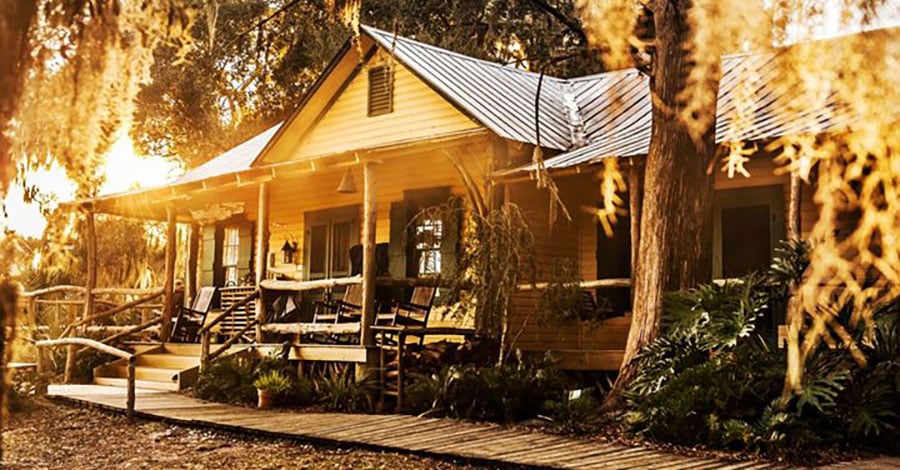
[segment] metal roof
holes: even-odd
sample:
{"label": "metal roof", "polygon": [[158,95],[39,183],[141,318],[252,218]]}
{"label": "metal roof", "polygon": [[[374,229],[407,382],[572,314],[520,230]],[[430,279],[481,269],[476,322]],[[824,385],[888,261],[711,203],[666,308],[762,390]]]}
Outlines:
{"label": "metal roof", "polygon": [[[535,117],[535,106],[540,74],[466,56],[364,25],[359,25],[361,30],[449,101],[500,136],[512,140],[533,144],[537,144]],[[563,102],[565,80],[545,75],[542,82],[539,111],[540,121],[540,145],[559,150],[566,150],[572,147],[572,129]]]}
{"label": "metal roof", "polygon": [[193,169],[172,181],[167,185],[175,185],[199,181],[213,177],[236,173],[250,169],[255,159],[283,124],[279,123],[274,126]]}
{"label": "metal roof", "polygon": [[[730,55],[723,57],[723,74],[719,90],[716,129],[716,142],[764,140],[791,134],[828,132],[843,128],[855,121],[849,109],[838,102],[833,94],[822,99],[820,103],[798,107],[796,103],[808,103],[808,100],[797,100],[798,87],[785,84],[779,75],[781,57],[779,52],[768,52]],[[605,158],[645,155],[649,150],[652,112],[648,78],[633,69],[628,69],[568,80],[573,86],[589,143],[583,146],[547,159],[544,165],[551,170],[595,163]],[[535,170],[535,165],[527,165],[500,173],[507,174]]]}

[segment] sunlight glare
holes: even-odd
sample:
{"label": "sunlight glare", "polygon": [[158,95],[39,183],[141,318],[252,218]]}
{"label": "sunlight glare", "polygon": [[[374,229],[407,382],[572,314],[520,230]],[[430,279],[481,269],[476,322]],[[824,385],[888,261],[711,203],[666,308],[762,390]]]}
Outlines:
{"label": "sunlight glare", "polygon": [[[103,170],[106,180],[100,190],[101,196],[140,188],[158,186],[172,180],[184,171],[182,164],[160,157],[146,157],[138,155],[130,137],[125,133],[112,147],[107,155]],[[24,199],[24,191],[21,185],[13,185],[9,190],[4,202],[5,212],[0,219],[0,231],[10,230],[22,236],[36,238],[41,236],[47,224],[37,201],[26,203]],[[44,201],[49,209],[55,208],[62,201],[71,201],[75,195],[75,184],[67,178],[63,169],[56,164],[49,169],[37,170],[26,175],[26,181],[40,190],[39,198]]]}

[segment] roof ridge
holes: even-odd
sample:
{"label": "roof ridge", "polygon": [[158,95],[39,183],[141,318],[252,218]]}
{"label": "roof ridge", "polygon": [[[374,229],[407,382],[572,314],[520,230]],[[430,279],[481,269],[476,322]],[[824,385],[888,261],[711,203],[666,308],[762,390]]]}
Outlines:
{"label": "roof ridge", "polygon": [[[405,36],[387,31],[364,24],[360,24],[360,28],[370,34],[374,33],[389,36],[390,38],[413,43],[417,46],[427,48],[443,54],[454,56],[459,58],[480,63],[503,70],[533,76],[537,78],[542,74],[540,73],[514,67],[498,62],[475,57],[427,43]],[[550,79],[560,81],[566,81],[569,79],[547,74],[543,74],[545,80]]]}

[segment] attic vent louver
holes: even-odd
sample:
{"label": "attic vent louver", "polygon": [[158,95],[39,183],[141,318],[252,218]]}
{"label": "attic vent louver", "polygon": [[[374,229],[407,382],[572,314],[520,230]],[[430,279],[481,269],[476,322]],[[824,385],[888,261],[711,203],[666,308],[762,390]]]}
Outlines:
{"label": "attic vent louver", "polygon": [[393,74],[390,66],[377,66],[369,69],[368,76],[368,116],[377,116],[393,112]]}

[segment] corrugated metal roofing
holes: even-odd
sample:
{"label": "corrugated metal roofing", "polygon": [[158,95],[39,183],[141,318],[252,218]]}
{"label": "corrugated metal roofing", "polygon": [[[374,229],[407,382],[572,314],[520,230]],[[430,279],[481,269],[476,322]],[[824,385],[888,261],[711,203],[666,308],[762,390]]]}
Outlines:
{"label": "corrugated metal roofing", "polygon": [[[533,144],[539,143],[535,127],[535,99],[540,81],[540,145],[565,152],[546,160],[546,168],[556,169],[594,163],[604,158],[642,155],[648,152],[651,129],[651,104],[648,78],[634,69],[629,69],[569,79],[545,76],[449,51],[361,24],[362,31],[452,103],[498,135],[511,140]],[[720,83],[716,137],[717,142],[768,139],[792,133],[820,133],[837,129],[854,122],[849,110],[829,97],[817,106],[795,107],[795,92],[779,82],[778,53],[734,54],[723,58],[723,77]],[[248,170],[282,125],[280,123],[170,182],[166,186],[188,183]],[[742,96],[751,96],[753,104],[741,119],[736,116],[736,102]],[[534,170],[531,164],[504,172],[511,173]],[[104,198],[110,198],[146,191],[138,190]]]}
{"label": "corrugated metal roofing", "polygon": [[280,123],[253,137],[218,156],[187,172],[168,184],[174,185],[199,181],[213,177],[236,173],[249,169],[257,156],[284,123]]}
{"label": "corrugated metal roofing", "polygon": [[[360,25],[360,29],[387,51],[392,51],[396,59],[458,107],[500,136],[512,140],[533,144],[537,143],[535,124],[535,100],[540,79],[540,74],[470,57],[389,33],[369,26]],[[563,80],[545,75],[541,84],[540,108],[540,144],[545,147],[567,151],[572,145],[570,123],[563,105]]]}
{"label": "corrugated metal roofing", "polygon": [[[854,120],[847,107],[840,105],[832,94],[817,105],[796,106],[798,102],[807,104],[807,100],[797,100],[797,90],[779,80],[779,53],[755,53],[734,55],[723,57],[723,76],[719,89],[716,130],[716,142],[763,140],[791,134],[828,132],[845,127]],[[568,80],[573,86],[589,142],[587,145],[558,155],[545,161],[546,168],[558,169],[595,163],[605,158],[643,155],[649,152],[652,113],[648,78],[633,69],[629,69]],[[527,165],[507,172],[534,171],[534,165]]]}

